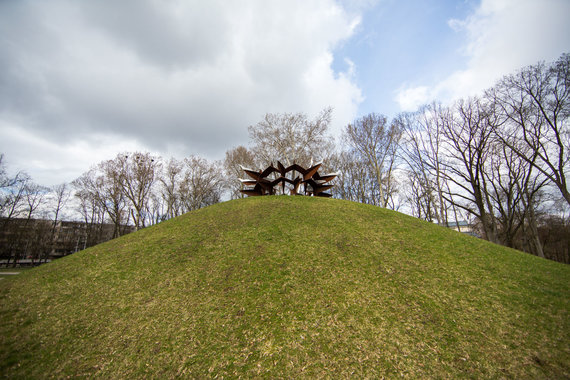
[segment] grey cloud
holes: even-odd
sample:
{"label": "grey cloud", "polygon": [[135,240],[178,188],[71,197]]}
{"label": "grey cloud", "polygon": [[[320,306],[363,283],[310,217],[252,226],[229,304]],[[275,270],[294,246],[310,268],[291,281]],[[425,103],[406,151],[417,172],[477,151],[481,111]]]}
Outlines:
{"label": "grey cloud", "polygon": [[215,1],[184,1],[162,2],[149,0],[109,1],[84,1],[54,0],[49,2],[0,2],[0,124],[9,123],[48,141],[62,143],[85,141],[107,134],[138,142],[150,149],[162,150],[173,144],[183,145],[188,152],[222,157],[225,150],[247,140],[247,126],[256,122],[267,112],[316,112],[328,105],[335,107],[337,117],[344,122],[353,118],[361,93],[350,80],[341,80],[326,66],[316,75],[310,74],[325,61],[336,44],[350,36],[355,21],[331,0],[321,0],[280,3],[253,1],[244,3]]}
{"label": "grey cloud", "polygon": [[230,38],[225,19],[226,15],[220,3],[215,1],[195,1],[175,2],[175,6],[158,1],[126,0],[122,1],[105,0],[101,1],[86,1],[81,3],[81,11],[87,22],[116,42],[123,48],[133,50],[144,61],[171,68],[180,68],[215,62],[219,57],[220,49],[228,45]]}

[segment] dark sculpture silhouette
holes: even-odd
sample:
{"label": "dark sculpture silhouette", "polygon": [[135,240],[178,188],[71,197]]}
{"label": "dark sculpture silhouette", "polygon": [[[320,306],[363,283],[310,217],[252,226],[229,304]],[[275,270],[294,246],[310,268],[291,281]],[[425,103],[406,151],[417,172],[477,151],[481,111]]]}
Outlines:
{"label": "dark sculpture silhouette", "polygon": [[[240,166],[251,179],[240,179],[242,184],[249,187],[239,191],[249,196],[275,195],[277,186],[281,185],[283,195],[287,186],[291,195],[303,195],[327,197],[331,197],[332,194],[325,192],[333,187],[329,182],[337,176],[337,173],[319,175],[318,171],[322,164],[322,161],[306,169],[295,163],[289,167],[285,167],[278,161],[276,167],[272,164],[265,169],[258,171]],[[288,178],[288,173],[300,173],[293,178],[293,174]],[[301,186],[304,188],[300,191]]]}

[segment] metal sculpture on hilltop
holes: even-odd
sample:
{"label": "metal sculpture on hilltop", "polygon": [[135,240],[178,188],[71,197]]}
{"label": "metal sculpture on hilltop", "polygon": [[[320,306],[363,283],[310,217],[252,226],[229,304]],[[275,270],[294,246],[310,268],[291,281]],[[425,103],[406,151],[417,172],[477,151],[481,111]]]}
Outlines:
{"label": "metal sculpture on hilltop", "polygon": [[[249,179],[240,179],[243,185],[249,186],[239,191],[245,195],[252,196],[272,195],[276,194],[276,187],[281,186],[282,194],[284,194],[287,187],[290,195],[302,195],[326,197],[332,197],[331,193],[325,192],[334,186],[328,183],[336,177],[339,173],[319,174],[318,171],[322,164],[322,161],[306,169],[295,163],[287,167],[283,166],[281,162],[277,161],[277,167],[270,165],[264,170],[258,170],[258,171],[240,166],[243,171],[251,178]],[[291,173],[290,177],[287,175]],[[297,175],[293,176],[296,172]]]}

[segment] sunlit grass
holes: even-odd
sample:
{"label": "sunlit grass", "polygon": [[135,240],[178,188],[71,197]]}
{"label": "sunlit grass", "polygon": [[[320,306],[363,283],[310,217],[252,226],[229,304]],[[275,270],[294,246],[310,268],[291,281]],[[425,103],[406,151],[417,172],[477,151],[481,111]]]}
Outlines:
{"label": "sunlit grass", "polygon": [[561,378],[570,376],[570,267],[510,250],[384,209],[332,199],[279,196],[232,201],[203,209],[0,281],[2,324],[0,363],[4,376],[20,378],[87,376],[106,378],[240,377],[415,377]]}

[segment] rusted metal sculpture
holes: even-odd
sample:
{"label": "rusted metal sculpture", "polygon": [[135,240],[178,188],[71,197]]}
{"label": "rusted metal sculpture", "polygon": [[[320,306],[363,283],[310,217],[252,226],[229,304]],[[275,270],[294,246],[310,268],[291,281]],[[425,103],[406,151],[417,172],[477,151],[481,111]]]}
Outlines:
{"label": "rusted metal sculpture", "polygon": [[[249,179],[240,179],[243,185],[248,187],[240,191],[244,194],[251,196],[273,195],[277,193],[275,187],[281,185],[282,194],[285,194],[285,189],[288,188],[291,195],[307,195],[312,196],[331,197],[332,194],[325,192],[334,186],[328,183],[337,176],[337,173],[319,175],[318,171],[322,164],[322,161],[306,169],[295,163],[287,167],[283,166],[278,160],[276,167],[272,164],[264,170],[258,170],[258,171],[240,166],[243,171],[251,178]],[[293,177],[294,173],[299,173]],[[292,173],[290,177],[287,174]],[[303,191],[300,191],[302,185]]]}

